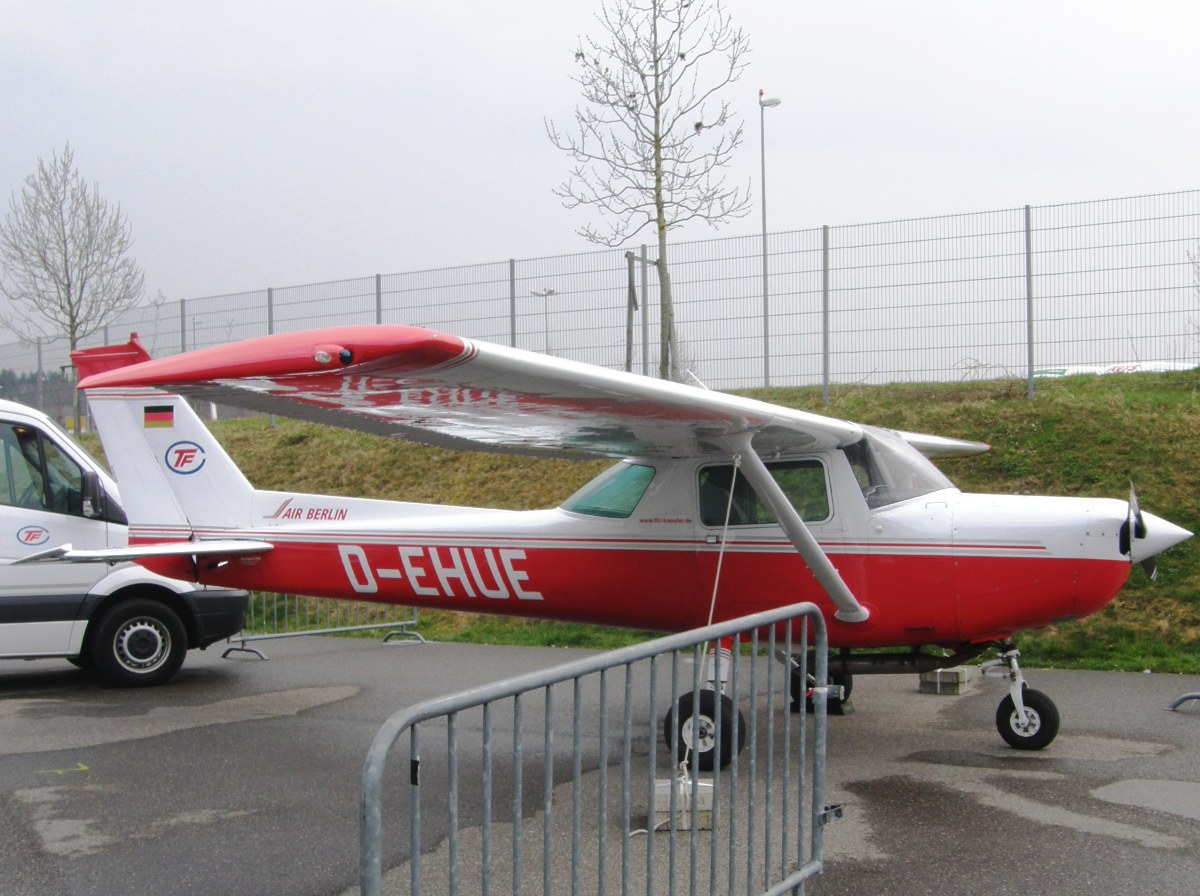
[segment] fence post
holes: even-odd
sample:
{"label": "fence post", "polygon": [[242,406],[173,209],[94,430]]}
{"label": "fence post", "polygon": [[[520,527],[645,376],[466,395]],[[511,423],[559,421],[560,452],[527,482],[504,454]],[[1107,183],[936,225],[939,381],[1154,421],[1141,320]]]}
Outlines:
{"label": "fence post", "polygon": [[770,326],[768,276],[768,234],[766,228],[765,179],[764,180],[764,196],[762,201],[764,222],[762,240],[762,328],[763,350],[763,388],[770,387]]}
{"label": "fence post", "polygon": [[641,313],[642,335],[642,375],[649,376],[648,339],[648,308],[649,304],[648,297],[648,248],[644,243],[640,248],[641,270],[641,288],[642,302]]}
{"label": "fence post", "polygon": [[830,254],[829,225],[823,225],[822,230],[822,363],[823,405],[828,406],[830,402]]}
{"label": "fence post", "polygon": [[38,409],[45,412],[44,384],[44,374],[42,344],[42,337],[36,337],[37,364],[36,391],[37,405]]}
{"label": "fence post", "polygon": [[267,287],[267,302],[266,306],[267,316],[267,335],[272,335],[274,332],[274,316],[273,293],[273,288]]}
{"label": "fence post", "polygon": [[626,334],[625,371],[632,372],[633,350],[633,334],[634,312],[638,309],[638,305],[635,274],[635,253],[626,251],[624,255],[627,263],[627,287]]}
{"label": "fence post", "polygon": [[181,353],[187,351],[186,322],[186,299],[181,299],[179,303],[180,313],[179,321],[180,331],[180,339],[179,341]]}
{"label": "fence post", "polygon": [[381,275],[377,273],[375,276],[375,287],[376,317],[375,322],[377,325],[382,324],[382,290]]}
{"label": "fence post", "polygon": [[509,303],[510,333],[510,346],[515,348],[517,344],[516,296],[516,284],[515,259],[509,258]]}
{"label": "fence post", "polygon": [[1029,399],[1034,397],[1034,329],[1033,306],[1032,251],[1031,207],[1027,204],[1024,208],[1025,242],[1025,261],[1027,336],[1027,392]]}

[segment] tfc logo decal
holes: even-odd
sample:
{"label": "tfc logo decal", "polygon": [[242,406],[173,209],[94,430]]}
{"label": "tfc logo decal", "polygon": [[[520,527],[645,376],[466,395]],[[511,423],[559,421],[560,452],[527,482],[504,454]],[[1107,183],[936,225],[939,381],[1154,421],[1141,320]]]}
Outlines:
{"label": "tfc logo decal", "polygon": [[198,472],[206,463],[205,450],[195,442],[187,441],[181,441],[173,444],[165,451],[164,458],[167,467],[171,472],[182,475],[188,475]]}
{"label": "tfc logo decal", "polygon": [[34,546],[42,544],[48,541],[50,536],[49,531],[39,526],[28,526],[18,531],[16,535],[18,541],[23,545]]}

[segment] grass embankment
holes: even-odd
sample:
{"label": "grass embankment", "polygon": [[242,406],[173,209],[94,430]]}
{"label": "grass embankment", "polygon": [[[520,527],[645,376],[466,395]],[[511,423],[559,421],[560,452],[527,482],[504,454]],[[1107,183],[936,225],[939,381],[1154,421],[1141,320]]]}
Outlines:
{"label": "grass embankment", "polygon": [[[773,402],[888,427],[984,441],[994,446],[988,455],[942,462],[943,469],[964,491],[1123,497],[1134,480],[1142,507],[1193,531],[1200,531],[1200,467],[1195,458],[1200,432],[1200,376],[1183,373],[1038,380],[1034,399],[1027,399],[1025,383],[997,382],[838,388],[825,409],[818,389],[769,389],[747,393]],[[218,436],[256,487],[517,509],[555,506],[606,464],[535,460],[437,450],[283,419],[272,429],[262,419],[217,423]],[[1126,588],[1107,609],[1087,620],[1023,635],[1018,641],[1027,665],[1200,673],[1200,541],[1197,537],[1160,557],[1158,582],[1152,583],[1136,568]],[[641,637],[616,630],[422,610],[421,631],[431,639],[610,647]]]}

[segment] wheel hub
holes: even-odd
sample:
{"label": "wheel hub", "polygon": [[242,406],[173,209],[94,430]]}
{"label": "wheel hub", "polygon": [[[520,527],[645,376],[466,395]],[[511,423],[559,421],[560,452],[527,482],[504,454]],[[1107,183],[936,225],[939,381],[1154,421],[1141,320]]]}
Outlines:
{"label": "wheel hub", "polygon": [[715,727],[710,719],[702,717],[694,724],[693,719],[685,719],[681,727],[681,733],[684,743],[698,752],[704,753],[713,750],[716,744]]}
{"label": "wheel hub", "polygon": [[1014,711],[1011,716],[1010,721],[1011,728],[1016,732],[1024,736],[1030,736],[1036,733],[1041,727],[1041,721],[1040,717],[1036,711],[1028,706],[1025,706],[1025,712],[1027,720],[1027,724],[1023,725],[1020,723],[1019,714]]}
{"label": "wheel hub", "polygon": [[125,666],[142,672],[153,668],[165,661],[169,651],[169,640],[167,634],[149,621],[143,619],[130,621],[117,635],[115,646],[118,657]]}

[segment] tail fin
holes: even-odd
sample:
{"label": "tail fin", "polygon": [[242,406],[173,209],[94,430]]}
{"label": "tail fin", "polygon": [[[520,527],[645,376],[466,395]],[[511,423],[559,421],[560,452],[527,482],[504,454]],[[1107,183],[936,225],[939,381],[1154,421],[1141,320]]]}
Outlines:
{"label": "tail fin", "polygon": [[[88,391],[89,407],[97,425],[106,456],[121,490],[121,499],[134,532],[143,538],[172,539],[245,528],[252,526],[254,489],[183,397],[148,388],[131,389],[97,389]],[[134,337],[124,351],[109,347],[76,352],[73,356],[82,376],[99,371],[101,363],[109,369],[149,358]]]}

